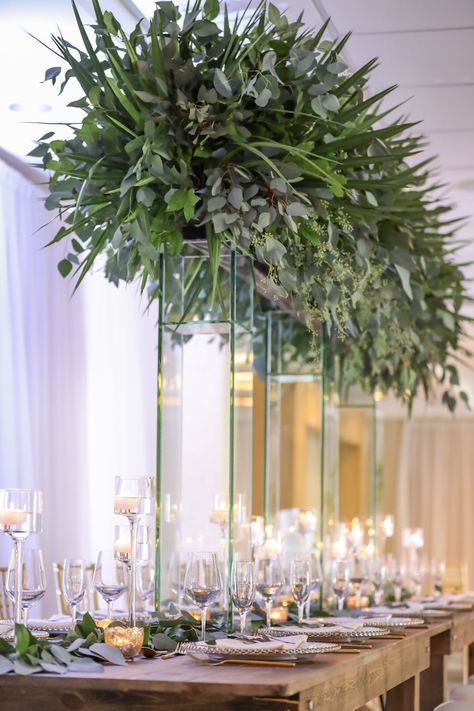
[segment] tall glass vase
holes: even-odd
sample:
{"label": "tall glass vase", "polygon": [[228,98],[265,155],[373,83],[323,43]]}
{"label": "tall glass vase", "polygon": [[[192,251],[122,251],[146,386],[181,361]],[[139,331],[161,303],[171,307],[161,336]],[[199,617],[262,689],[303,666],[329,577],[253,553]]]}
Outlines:
{"label": "tall glass vase", "polygon": [[281,538],[288,564],[295,555],[309,556],[321,550],[326,536],[338,513],[337,458],[337,411],[325,369],[326,345],[322,337],[318,337],[313,345],[306,326],[292,315],[282,311],[268,311],[265,316],[263,345],[258,343],[260,358],[257,362],[257,371],[263,380],[265,397],[265,431],[263,505],[267,535],[276,535]]}
{"label": "tall glass vase", "polygon": [[252,360],[253,283],[248,261],[231,250],[220,255],[218,289],[213,289],[212,270],[205,243],[194,243],[194,249],[179,257],[163,255],[161,262],[158,337],[158,392],[156,566],[156,607],[161,609],[173,602],[179,606],[188,605],[183,589],[185,568],[189,554],[194,551],[215,551],[219,557],[224,585],[224,607],[231,625],[231,607],[229,591],[230,571],[234,559],[246,559],[250,554],[251,475],[252,453]]}

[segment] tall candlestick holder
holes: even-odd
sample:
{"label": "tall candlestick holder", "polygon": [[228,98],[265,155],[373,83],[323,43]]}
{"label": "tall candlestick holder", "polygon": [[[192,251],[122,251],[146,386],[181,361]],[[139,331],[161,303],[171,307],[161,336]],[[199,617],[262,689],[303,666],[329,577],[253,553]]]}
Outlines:
{"label": "tall candlestick holder", "polygon": [[137,560],[137,536],[139,521],[143,516],[152,512],[153,492],[153,481],[151,477],[138,477],[134,478],[122,477],[116,477],[115,486],[114,513],[127,517],[130,527],[129,573],[129,599],[130,603],[129,622],[131,627],[136,627],[136,582]]}
{"label": "tall candlestick holder", "polygon": [[23,544],[30,534],[40,532],[42,528],[43,496],[41,490],[17,489],[0,489],[0,531],[6,533],[12,538],[14,550],[15,570],[15,579],[14,618],[16,624],[20,624],[22,620],[22,600]]}

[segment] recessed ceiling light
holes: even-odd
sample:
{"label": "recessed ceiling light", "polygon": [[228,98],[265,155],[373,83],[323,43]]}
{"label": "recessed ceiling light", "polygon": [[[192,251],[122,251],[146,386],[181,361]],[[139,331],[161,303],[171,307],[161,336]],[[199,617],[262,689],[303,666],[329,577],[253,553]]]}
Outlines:
{"label": "recessed ceiling light", "polygon": [[51,111],[53,107],[49,104],[31,104],[20,102],[15,102],[8,106],[9,110],[13,112],[24,113],[45,113]]}

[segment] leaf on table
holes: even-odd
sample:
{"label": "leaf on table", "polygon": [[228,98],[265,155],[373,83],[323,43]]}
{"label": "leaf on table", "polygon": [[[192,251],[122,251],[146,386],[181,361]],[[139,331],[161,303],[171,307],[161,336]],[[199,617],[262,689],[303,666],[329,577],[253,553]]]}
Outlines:
{"label": "leaf on table", "polygon": [[14,667],[13,663],[7,658],[2,656],[0,656],[0,675],[6,674],[12,671],[13,671]]}
{"label": "leaf on table", "polygon": [[68,665],[67,670],[68,672],[85,673],[99,673],[103,672],[104,668],[100,663],[91,658],[92,659],[75,659]]}
{"label": "leaf on table", "polygon": [[15,673],[22,675],[30,675],[41,672],[42,670],[40,665],[33,666],[27,663],[21,659],[15,659],[13,663]]}
{"label": "leaf on table", "polygon": [[50,673],[59,674],[63,674],[67,672],[67,667],[63,665],[57,664],[53,664],[48,662],[40,661],[40,666],[45,672]]}
{"label": "leaf on table", "polygon": [[121,652],[118,648],[112,646],[104,643],[95,643],[89,648],[91,652],[97,656],[113,664],[125,666],[127,663],[124,658]]}
{"label": "leaf on table", "polygon": [[160,650],[173,651],[176,649],[177,645],[176,641],[172,639],[164,633],[156,633],[151,636],[151,640],[155,649]]}

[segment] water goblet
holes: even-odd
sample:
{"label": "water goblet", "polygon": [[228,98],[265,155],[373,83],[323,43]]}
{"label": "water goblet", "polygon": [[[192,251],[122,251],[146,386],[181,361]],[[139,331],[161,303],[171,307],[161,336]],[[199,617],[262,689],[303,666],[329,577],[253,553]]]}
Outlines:
{"label": "water goblet", "polygon": [[145,607],[146,612],[148,608],[148,601],[153,598],[153,595],[155,591],[155,566],[149,561],[143,560],[138,562],[137,588]]}
{"label": "water goblet", "polygon": [[309,599],[311,591],[311,564],[309,560],[305,559],[301,560],[292,560],[290,570],[290,581],[291,591],[297,605],[298,611],[298,624],[302,624],[304,616],[304,608],[305,604]]}
{"label": "water goblet", "polygon": [[271,611],[273,601],[285,584],[285,578],[280,557],[277,553],[270,553],[266,551],[257,557],[256,564],[256,590],[265,601],[266,619],[267,627],[271,627]]}
{"label": "water goblet", "polygon": [[306,603],[306,617],[309,618],[311,611],[311,598],[312,594],[316,593],[320,590],[322,582],[323,577],[321,565],[321,560],[319,551],[311,553],[310,557],[311,567],[311,593]]}
{"label": "water goblet", "polygon": [[201,609],[202,632],[201,639],[205,642],[207,607],[216,601],[222,592],[222,581],[217,554],[214,552],[192,552],[186,569],[184,586],[186,595]]}
{"label": "water goblet", "polygon": [[71,609],[72,625],[74,630],[77,618],[77,607],[84,598],[86,587],[86,583],[85,564],[83,559],[64,559],[62,582],[63,592],[69,604]]}
{"label": "water goblet", "polygon": [[[27,625],[29,608],[44,597],[46,590],[46,578],[42,552],[39,548],[24,551],[23,561],[22,582],[22,624]],[[17,575],[14,552],[12,552],[7,572],[6,587],[6,591],[9,598],[13,601],[15,600],[17,585]]]}
{"label": "water goblet", "polygon": [[110,551],[100,551],[97,560],[94,570],[92,582],[94,588],[101,596],[105,601],[107,605],[107,618],[112,619],[112,608],[113,604],[123,593],[127,587],[127,569],[125,563],[116,560],[114,552]]}
{"label": "water goblet", "polygon": [[331,571],[331,580],[332,590],[337,599],[337,606],[339,611],[343,610],[346,596],[349,590],[349,568],[346,560],[337,560],[332,562]]}
{"label": "water goblet", "polygon": [[240,630],[241,634],[245,633],[247,613],[254,602],[256,589],[255,584],[255,567],[253,561],[234,561],[232,565],[231,584],[232,600],[240,615]]}

